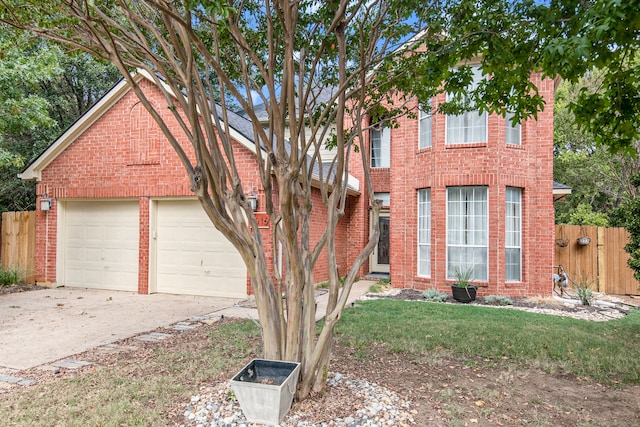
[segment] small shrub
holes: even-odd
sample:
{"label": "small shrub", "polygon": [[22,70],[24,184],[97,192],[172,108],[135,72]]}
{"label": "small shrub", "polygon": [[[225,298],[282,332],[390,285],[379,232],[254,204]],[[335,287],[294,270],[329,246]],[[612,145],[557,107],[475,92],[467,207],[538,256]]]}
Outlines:
{"label": "small shrub", "polygon": [[13,266],[0,266],[0,286],[9,286],[22,283],[24,279],[24,274],[20,268]]}
{"label": "small shrub", "polygon": [[316,284],[316,289],[328,289],[329,287],[329,283],[330,282],[327,281],[323,282]]}
{"label": "small shrub", "polygon": [[[324,281],[326,282],[322,282],[315,285],[316,289],[329,289],[329,281]],[[342,287],[343,286],[346,279],[346,276],[344,277],[339,278],[340,287]],[[354,280],[354,283],[359,281],[359,277],[357,275]]]}
{"label": "small shrub", "polygon": [[379,293],[383,291],[388,289],[390,286],[390,279],[380,279],[382,280],[378,280],[375,284],[370,286],[369,288],[369,292],[372,293]]}
{"label": "small shrub", "polygon": [[590,288],[589,282],[581,282],[574,285],[576,290],[576,294],[577,298],[581,301],[582,305],[589,306],[591,305],[593,298],[593,292]]}
{"label": "small shrub", "polygon": [[441,293],[435,289],[426,289],[422,294],[425,299],[425,300],[433,302],[443,302],[447,300],[448,296],[447,294]]}
{"label": "small shrub", "polygon": [[485,303],[492,305],[504,306],[507,305],[513,305],[513,301],[508,297],[506,296],[491,295],[484,297]]}

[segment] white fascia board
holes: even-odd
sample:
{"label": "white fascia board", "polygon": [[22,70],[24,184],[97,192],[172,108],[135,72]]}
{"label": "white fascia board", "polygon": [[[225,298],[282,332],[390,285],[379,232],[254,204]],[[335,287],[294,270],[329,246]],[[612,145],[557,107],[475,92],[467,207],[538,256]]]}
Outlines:
{"label": "white fascia board", "polygon": [[554,202],[559,200],[571,194],[572,190],[569,188],[562,188],[560,189],[553,189],[552,193],[553,195]]}
{"label": "white fascia board", "polygon": [[[348,174],[347,179],[347,194],[349,195],[356,196],[361,194],[359,186],[360,182],[358,179],[350,174]],[[311,186],[320,189],[322,184],[318,176],[314,174],[311,181]],[[330,192],[333,191],[333,185],[329,185],[328,189]]]}

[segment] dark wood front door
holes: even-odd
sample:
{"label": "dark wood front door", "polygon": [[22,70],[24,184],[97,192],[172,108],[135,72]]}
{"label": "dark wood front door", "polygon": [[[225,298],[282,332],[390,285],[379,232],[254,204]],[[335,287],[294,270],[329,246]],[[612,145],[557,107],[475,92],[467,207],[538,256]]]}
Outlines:
{"label": "dark wood front door", "polygon": [[380,234],[377,245],[372,254],[370,261],[371,266],[370,267],[371,272],[389,273],[390,255],[390,217],[388,212],[381,212],[378,222],[380,230]]}

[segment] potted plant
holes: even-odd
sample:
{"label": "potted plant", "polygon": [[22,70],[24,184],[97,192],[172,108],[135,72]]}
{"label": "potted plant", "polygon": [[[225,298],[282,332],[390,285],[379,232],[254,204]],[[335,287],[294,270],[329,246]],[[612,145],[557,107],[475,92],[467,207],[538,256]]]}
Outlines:
{"label": "potted plant", "polygon": [[282,420],[291,406],[296,389],[299,375],[300,363],[275,360],[253,359],[231,379],[230,385],[247,420],[254,423],[261,423],[271,425],[278,425]]}
{"label": "potted plant", "polygon": [[455,283],[451,284],[452,294],[453,298],[459,302],[466,303],[476,300],[477,286],[470,284],[473,270],[472,268],[464,268],[456,267],[454,270]]}

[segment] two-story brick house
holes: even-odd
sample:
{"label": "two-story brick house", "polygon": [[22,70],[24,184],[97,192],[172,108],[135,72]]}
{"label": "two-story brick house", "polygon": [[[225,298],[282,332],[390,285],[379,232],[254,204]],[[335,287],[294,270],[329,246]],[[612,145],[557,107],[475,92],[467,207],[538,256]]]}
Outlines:
{"label": "two-story brick house", "polygon": [[[468,113],[455,117],[420,113],[418,118],[401,118],[399,128],[373,128],[364,139],[376,198],[384,199],[380,241],[362,275],[374,272],[389,273],[395,287],[438,288],[444,292],[456,267],[470,267],[485,294],[533,295],[550,293],[549,279],[553,262],[552,133],[553,82],[533,77],[548,106],[537,118],[514,127],[502,117]],[[237,252],[210,223],[192,194],[183,167],[156,125],[125,82],[121,82],[72,126],[23,172],[22,179],[38,180],[37,193],[39,202],[37,215],[36,278],[41,283],[135,291],[141,293],[160,292],[243,297],[250,291],[246,270]],[[346,212],[336,232],[341,275],[363,247],[370,232],[369,203],[365,188],[351,187]],[[244,185],[258,189],[257,166],[251,123],[241,115],[229,114],[230,130]],[[311,239],[318,239],[324,229],[319,192],[315,196],[318,213]],[[142,87],[156,105],[167,103],[150,81],[142,81]],[[326,280],[326,258],[321,256],[314,274],[316,281]],[[362,165],[352,164],[351,174],[362,181]],[[268,243],[272,236],[267,224],[262,236]],[[164,108],[168,126],[178,126]],[[432,100],[434,107],[444,96]],[[270,261],[279,256],[269,253]]]}

